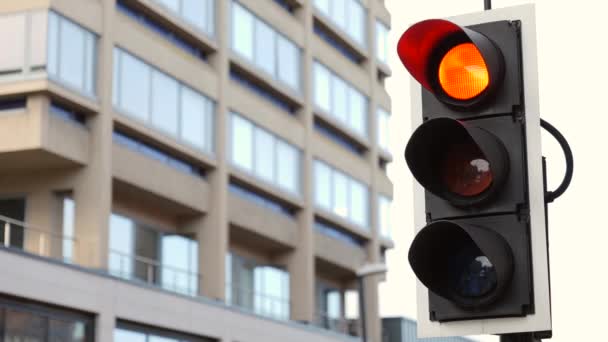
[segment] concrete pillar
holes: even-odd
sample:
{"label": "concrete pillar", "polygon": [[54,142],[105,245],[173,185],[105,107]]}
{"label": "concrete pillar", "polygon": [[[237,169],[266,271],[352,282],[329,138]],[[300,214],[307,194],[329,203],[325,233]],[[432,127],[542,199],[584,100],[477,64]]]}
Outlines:
{"label": "concrete pillar", "polygon": [[28,227],[25,228],[24,243],[24,249],[31,253],[47,257],[57,258],[61,258],[62,254],[62,224],[62,204],[60,199],[56,194],[49,190],[43,188],[31,193],[27,195],[26,204],[26,219]]}
{"label": "concrete pillar", "polygon": [[210,62],[214,65],[218,73],[219,87],[215,116],[215,154],[217,166],[208,179],[211,188],[209,193],[214,197],[210,201],[209,211],[205,218],[197,224],[197,239],[199,243],[199,266],[202,277],[202,292],[206,297],[225,300],[225,261],[228,249],[229,229],[227,205],[228,177],[227,157],[228,105],[229,60],[230,24],[230,1],[216,1],[217,30],[216,38],[218,50]]}
{"label": "concrete pillar", "polygon": [[304,21],[305,34],[302,64],[302,92],[305,104],[299,114],[305,130],[305,145],[302,162],[302,194],[304,202],[304,209],[299,213],[298,218],[299,229],[298,234],[298,246],[288,259],[288,270],[290,274],[291,312],[291,320],[310,322],[314,321],[317,309],[315,305],[315,270],[314,247],[314,225],[313,176],[311,171],[313,163],[312,148],[312,143],[314,124],[314,120],[312,100],[313,88],[312,79],[313,61],[312,50],[313,30],[312,1],[306,1],[298,14],[299,20]]}
{"label": "concrete pillar", "polygon": [[114,49],[113,20],[115,9],[115,0],[102,1],[103,33],[97,44],[99,60],[97,72],[97,95],[100,106],[100,112],[88,120],[90,143],[89,164],[77,174],[74,189],[75,211],[75,235],[77,242],[75,249],[75,260],[78,264],[89,267],[106,269],[108,261],[108,248],[109,232],[108,225],[112,202],[112,132],[113,128],[112,105],[113,47]]}

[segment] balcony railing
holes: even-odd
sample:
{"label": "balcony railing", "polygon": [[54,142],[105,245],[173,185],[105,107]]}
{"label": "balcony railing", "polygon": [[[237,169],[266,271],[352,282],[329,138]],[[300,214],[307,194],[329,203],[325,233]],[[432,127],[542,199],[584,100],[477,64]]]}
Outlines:
{"label": "balcony railing", "polygon": [[324,312],[318,312],[315,318],[314,324],[319,327],[339,333],[357,337],[361,336],[361,325],[359,319],[352,319],[341,317],[334,317]]}
{"label": "balcony railing", "polygon": [[226,303],[265,317],[281,320],[290,320],[290,299],[257,291],[243,284],[227,283],[226,286]]}
{"label": "balcony railing", "polygon": [[[88,264],[88,257],[92,257],[96,247],[91,242],[89,246],[80,246],[86,242],[73,237],[38,228],[26,223],[0,215],[0,248],[6,248],[20,250],[27,253],[68,263]],[[198,273],[163,264],[157,260],[128,254],[113,250],[109,250],[109,263],[106,272],[111,275],[131,281],[141,282],[158,287],[165,290],[195,297],[202,296],[199,289],[203,277]],[[258,291],[244,284],[226,283],[226,304],[237,307],[258,315],[280,320],[290,320],[291,301],[287,298]],[[343,318],[334,318],[324,313],[319,313],[315,318],[314,325],[336,332],[353,336],[360,336],[360,321]],[[75,258],[76,253],[85,253],[90,255],[79,255]]]}
{"label": "balcony railing", "polygon": [[67,263],[72,263],[74,252],[77,248],[80,242],[73,237],[65,236],[51,231],[38,228],[20,221],[15,220],[5,216],[0,215],[0,247],[18,249],[28,253],[49,258],[57,259]]}
{"label": "balcony railing", "polygon": [[142,281],[148,284],[160,287],[170,291],[192,296],[199,296],[199,285],[202,279],[201,275],[191,271],[168,265],[163,264],[156,260],[140,256],[128,254],[114,250],[110,250],[109,256],[110,260],[109,265],[109,273],[115,276],[130,280]]}

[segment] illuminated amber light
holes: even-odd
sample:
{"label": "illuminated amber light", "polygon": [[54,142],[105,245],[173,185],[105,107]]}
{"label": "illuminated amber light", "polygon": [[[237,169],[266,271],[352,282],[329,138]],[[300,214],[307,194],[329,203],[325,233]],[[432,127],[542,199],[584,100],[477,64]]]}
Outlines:
{"label": "illuminated amber light", "polygon": [[462,100],[469,100],[481,94],[489,85],[489,73],[485,62],[480,52],[474,44],[470,43],[464,43],[454,47],[447,52],[441,61],[439,68],[439,81],[446,94],[455,99]]}

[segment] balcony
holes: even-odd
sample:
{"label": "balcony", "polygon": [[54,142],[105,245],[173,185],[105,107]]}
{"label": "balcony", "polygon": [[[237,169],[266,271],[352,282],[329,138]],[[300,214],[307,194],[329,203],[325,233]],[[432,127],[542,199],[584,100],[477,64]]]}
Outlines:
{"label": "balcony", "polygon": [[319,327],[335,332],[346,335],[357,337],[361,336],[361,321],[358,319],[352,319],[340,317],[331,317],[328,313],[320,312],[316,315],[314,324]]}
{"label": "balcony", "polygon": [[[192,325],[184,326],[184,322],[192,322],[193,317],[205,317],[206,322],[213,322],[204,327],[221,326],[236,320],[261,333],[266,329],[274,331],[287,330],[273,337],[268,337],[267,342],[282,341],[279,337],[287,334],[293,337],[293,341],[308,341],[312,340],[324,342],[353,341],[348,336],[357,336],[357,323],[342,319],[317,318],[312,324],[289,321],[291,303],[288,297],[276,295],[234,282],[226,281],[227,294],[225,303],[210,300],[200,295],[201,274],[165,265],[156,260],[109,250],[110,261],[109,266],[101,269],[89,269],[79,266],[88,257],[84,251],[92,251],[96,247],[93,243],[59,233],[50,229],[38,227],[0,215],[0,272],[8,276],[6,281],[0,282],[0,292],[64,306],[84,306],[89,312],[99,312],[107,309],[99,298],[105,298],[113,302],[116,317],[140,321],[152,325],[157,325],[171,321],[172,325],[186,331],[192,330]],[[192,331],[204,335],[217,335],[216,331]],[[189,308],[178,312],[167,309],[176,307]],[[47,291],[40,291],[40,286],[53,288]],[[227,305],[238,309],[236,314],[234,310],[226,310]],[[334,332],[325,333],[313,327]],[[44,260],[56,260],[50,263]],[[139,316],[144,311],[144,317]]]}

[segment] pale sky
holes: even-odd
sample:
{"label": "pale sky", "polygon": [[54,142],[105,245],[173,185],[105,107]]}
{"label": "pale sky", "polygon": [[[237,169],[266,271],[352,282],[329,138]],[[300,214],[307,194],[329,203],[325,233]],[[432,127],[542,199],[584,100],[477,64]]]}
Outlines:
{"label": "pale sky", "polygon": [[[574,153],[575,165],[574,177],[570,189],[549,207],[551,275],[554,342],[601,341],[606,317],[604,307],[608,307],[608,295],[604,290],[608,280],[608,268],[603,268],[603,262],[608,260],[608,224],[597,215],[604,210],[605,201],[602,195],[608,193],[608,183],[601,178],[608,169],[608,155],[604,154],[608,145],[608,106],[602,102],[607,98],[608,81],[608,29],[606,25],[608,5],[604,1],[594,0],[567,1],[559,0],[517,1],[513,0],[493,0],[494,8],[531,3],[536,3],[539,67],[540,105],[541,117],[556,126],[568,139]],[[381,313],[385,316],[404,316],[416,319],[415,278],[407,261],[407,252],[414,235],[412,193],[412,179],[403,159],[403,150],[411,132],[409,91],[410,77],[393,51],[391,63],[393,75],[386,83],[392,99],[391,143],[394,160],[388,170],[394,185],[392,228],[396,248],[388,253],[388,281],[381,285]],[[483,10],[483,0],[385,0],[392,17],[391,50],[395,51],[396,41],[408,26],[420,20],[451,16]],[[548,158],[549,188],[554,189],[561,180],[565,168],[561,150],[548,134],[543,133],[543,154]],[[491,336],[478,336],[474,338],[484,342],[495,342],[499,338]]]}

